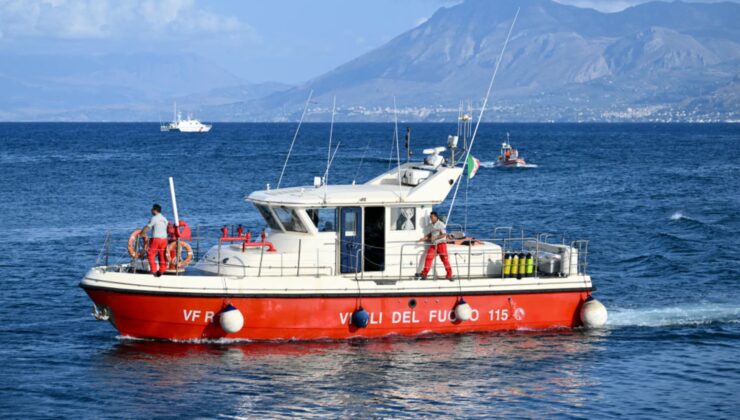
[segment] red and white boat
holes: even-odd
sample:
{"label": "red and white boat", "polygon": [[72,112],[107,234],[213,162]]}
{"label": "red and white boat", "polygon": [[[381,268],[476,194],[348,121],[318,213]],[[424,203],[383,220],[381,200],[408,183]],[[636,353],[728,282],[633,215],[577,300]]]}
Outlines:
{"label": "red and white boat", "polygon": [[502,144],[500,152],[496,166],[500,167],[511,168],[516,168],[529,167],[534,165],[528,165],[523,158],[520,157],[518,150],[512,147],[509,141],[509,135],[507,132],[507,140]]}
{"label": "red and white boat", "polygon": [[453,281],[446,280],[438,258],[428,280],[417,279],[428,245],[422,241],[432,209],[443,202],[462,175],[463,168],[442,158],[443,147],[426,150],[426,161],[404,163],[362,184],[326,186],[317,180],[313,186],[271,189],[254,192],[246,198],[263,217],[270,235],[254,241],[247,235],[222,239],[192,266],[157,278],[148,273],[148,263],[137,258],[122,264],[92,267],[79,284],[93,300],[96,318],[109,320],[122,336],[153,339],[190,340],[229,338],[255,340],[303,340],[504,330],[597,327],[606,323],[606,309],[591,296],[593,288],[587,269],[587,241],[550,243],[541,236],[511,236],[511,229],[495,231],[489,240],[471,238],[448,228],[448,251],[454,274]]}
{"label": "red and white boat", "polygon": [[[432,209],[443,202],[454,187],[456,193],[479,126],[475,126],[462,166],[442,156],[445,146],[426,150],[424,162],[406,162],[362,184],[327,185],[317,176],[312,186],[258,190],[247,197],[269,225],[269,234],[253,242],[249,234],[223,238],[191,268],[182,269],[178,254],[171,274],[158,277],[148,274],[147,263],[136,258],[139,250],[131,249],[132,261],[114,265],[92,267],[79,284],[94,302],[93,312],[97,319],[109,320],[123,336],[154,339],[189,340],[229,338],[255,340],[307,340],[503,330],[596,327],[606,324],[607,309],[592,297],[593,286],[587,268],[587,241],[549,243],[546,235],[513,237],[510,229],[495,229],[491,239],[470,238],[460,231],[448,234],[447,248],[454,275],[453,282],[440,275],[436,264],[429,279],[418,278],[429,245],[421,241],[429,224]],[[495,69],[478,118],[480,124],[496,75]],[[175,224],[178,220],[174,188],[170,181]],[[497,63],[500,63],[516,20],[515,16]]]}

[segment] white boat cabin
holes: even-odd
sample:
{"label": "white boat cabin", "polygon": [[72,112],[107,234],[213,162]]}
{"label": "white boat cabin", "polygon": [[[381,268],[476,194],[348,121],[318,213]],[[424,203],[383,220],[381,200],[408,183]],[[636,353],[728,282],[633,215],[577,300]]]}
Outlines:
{"label": "white boat cabin", "polygon": [[[440,154],[445,148],[426,149],[427,156],[424,163],[414,162],[402,164],[363,184],[306,186],[257,191],[248,196],[247,200],[255,205],[269,227],[268,241],[275,247],[273,252],[267,246],[245,247],[240,243],[225,244],[212,248],[196,266],[199,270],[224,275],[249,276],[350,276],[370,279],[385,278],[411,278],[422,269],[428,243],[423,240],[433,207],[443,202],[462,174],[462,168],[445,164]],[[462,232],[447,228],[451,238],[447,248],[455,276],[488,277],[500,275],[502,255],[501,246],[488,242],[466,240]],[[432,275],[443,276],[445,271],[437,257]]]}

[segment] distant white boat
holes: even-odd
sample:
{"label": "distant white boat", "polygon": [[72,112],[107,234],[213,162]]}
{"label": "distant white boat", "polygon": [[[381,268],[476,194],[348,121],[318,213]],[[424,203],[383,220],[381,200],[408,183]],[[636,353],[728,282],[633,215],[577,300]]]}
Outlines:
{"label": "distant white boat", "polygon": [[177,131],[190,133],[201,132],[207,132],[213,127],[210,125],[204,124],[190,115],[186,119],[182,119],[181,113],[177,111],[176,104],[175,102],[174,109],[173,121],[167,124],[162,124],[160,127],[160,131],[164,132],[173,131]]}

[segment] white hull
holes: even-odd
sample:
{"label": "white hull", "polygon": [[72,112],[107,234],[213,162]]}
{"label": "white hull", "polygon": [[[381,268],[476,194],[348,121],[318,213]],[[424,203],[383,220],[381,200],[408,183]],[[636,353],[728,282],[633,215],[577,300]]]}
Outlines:
{"label": "white hull", "polygon": [[211,125],[207,125],[201,124],[200,126],[196,127],[182,127],[176,130],[185,133],[207,132],[209,132],[212,126]]}

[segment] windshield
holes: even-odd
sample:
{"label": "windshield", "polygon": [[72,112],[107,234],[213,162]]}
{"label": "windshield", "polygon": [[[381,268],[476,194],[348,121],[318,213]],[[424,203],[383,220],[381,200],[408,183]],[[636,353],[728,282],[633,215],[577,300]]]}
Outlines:
{"label": "windshield", "polygon": [[306,228],[304,227],[296,213],[296,209],[293,209],[280,206],[282,207],[274,207],[273,209],[280,222],[287,231],[300,232],[307,232]]}
{"label": "windshield", "polygon": [[255,205],[259,211],[269,227],[274,231],[278,231],[279,233],[282,229],[276,220],[271,210],[267,206],[259,205]]}
{"label": "windshield", "polygon": [[337,213],[336,208],[314,208],[305,210],[319,232],[334,232],[336,225],[336,217]]}

